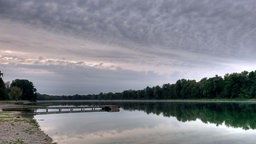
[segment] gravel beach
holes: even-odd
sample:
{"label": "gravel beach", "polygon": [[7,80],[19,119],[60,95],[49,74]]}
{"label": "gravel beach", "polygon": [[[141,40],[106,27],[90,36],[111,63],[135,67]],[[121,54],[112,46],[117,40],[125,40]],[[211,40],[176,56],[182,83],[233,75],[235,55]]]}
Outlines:
{"label": "gravel beach", "polygon": [[20,112],[4,112],[1,110],[3,107],[14,106],[12,105],[6,105],[0,104],[0,144],[52,144],[52,139],[42,131],[40,129],[36,121],[31,118],[28,118],[22,117]]}

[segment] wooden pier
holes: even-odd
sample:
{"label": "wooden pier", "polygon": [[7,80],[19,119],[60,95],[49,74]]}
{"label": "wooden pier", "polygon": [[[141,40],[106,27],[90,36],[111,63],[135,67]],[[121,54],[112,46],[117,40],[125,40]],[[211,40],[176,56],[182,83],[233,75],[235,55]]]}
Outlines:
{"label": "wooden pier", "polygon": [[5,111],[30,111],[34,112],[34,113],[39,115],[46,114],[53,114],[70,113],[74,113],[91,112],[117,112],[119,111],[119,107],[116,105],[93,105],[89,106],[43,106],[25,107],[18,107],[6,108],[2,110]]}

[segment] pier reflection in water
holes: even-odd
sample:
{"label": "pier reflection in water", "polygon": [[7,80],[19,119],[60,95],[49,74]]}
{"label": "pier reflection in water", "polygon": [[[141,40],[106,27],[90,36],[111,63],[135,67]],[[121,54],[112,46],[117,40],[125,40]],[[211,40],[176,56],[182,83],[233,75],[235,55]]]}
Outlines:
{"label": "pier reflection in water", "polygon": [[84,143],[129,143],[127,144],[138,143],[144,144],[153,143],[211,143],[236,144],[240,143],[247,144],[255,143],[256,131],[256,126],[255,122],[256,116],[256,105],[252,104],[232,103],[234,104],[224,103],[117,103],[121,107],[119,113],[78,113],[51,115],[36,115],[35,117],[38,121],[42,129],[54,139],[57,143],[71,143],[75,144]]}

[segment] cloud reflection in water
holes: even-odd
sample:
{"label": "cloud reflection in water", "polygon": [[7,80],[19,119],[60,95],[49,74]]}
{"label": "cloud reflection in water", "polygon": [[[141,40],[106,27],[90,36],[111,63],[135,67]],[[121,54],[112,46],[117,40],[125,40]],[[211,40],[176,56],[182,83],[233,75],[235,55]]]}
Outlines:
{"label": "cloud reflection in water", "polygon": [[70,114],[48,115],[38,115],[34,117],[37,119],[44,119],[44,121],[39,121],[40,127],[57,142],[60,144],[70,143],[75,144],[91,143],[89,144],[111,144],[120,143],[131,144],[138,143],[136,144],[163,143],[175,143],[179,144],[188,143],[192,144],[201,143],[221,143],[225,144],[242,143],[248,143],[253,142],[253,139],[256,135],[256,130],[244,130],[240,128],[232,128],[228,127],[223,124],[218,126],[214,124],[206,124],[199,120],[187,122],[180,122],[174,117],[164,117],[161,115],[147,114],[140,111],[126,111],[122,110],[118,113],[88,113]]}

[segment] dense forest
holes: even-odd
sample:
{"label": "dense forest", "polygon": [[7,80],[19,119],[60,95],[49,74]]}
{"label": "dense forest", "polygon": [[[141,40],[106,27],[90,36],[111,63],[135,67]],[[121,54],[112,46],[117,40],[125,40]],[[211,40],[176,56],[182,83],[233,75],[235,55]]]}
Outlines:
{"label": "dense forest", "polygon": [[223,77],[216,75],[215,77],[207,78],[203,78],[199,81],[182,79],[173,84],[165,84],[161,86],[149,87],[144,88],[146,89],[140,90],[126,90],[122,92],[116,93],[108,92],[110,93],[104,93],[89,95],[78,95],[78,94],[70,96],[51,96],[44,94],[38,94],[38,100],[126,100],[133,99],[131,100],[141,99],[139,100],[148,99],[207,99],[211,99],[215,98],[222,99],[222,98],[226,99],[241,98],[241,99],[256,98],[256,71],[249,72],[245,71],[239,73],[227,74]]}
{"label": "dense forest", "polygon": [[35,97],[37,96],[36,93],[37,90],[36,89],[31,81],[23,79],[17,79],[11,82],[10,84],[9,82],[5,83],[2,78],[3,76],[3,74],[0,70],[0,100],[27,100],[34,101],[38,98]]}

